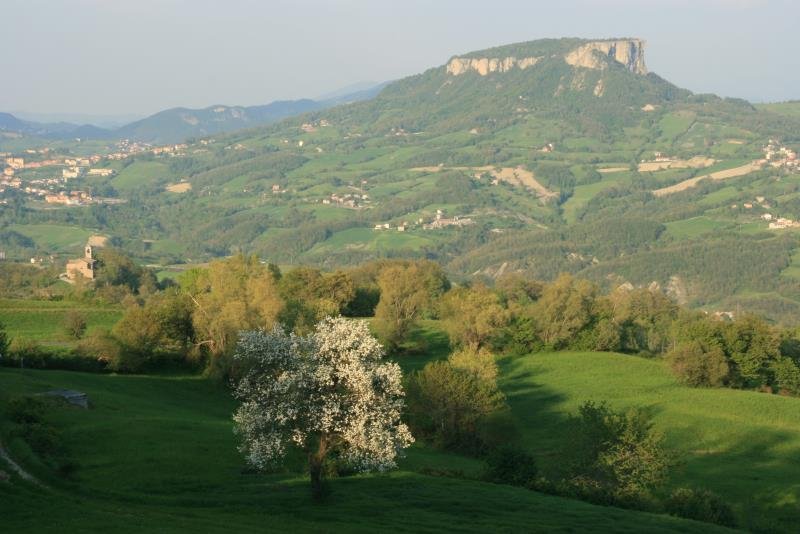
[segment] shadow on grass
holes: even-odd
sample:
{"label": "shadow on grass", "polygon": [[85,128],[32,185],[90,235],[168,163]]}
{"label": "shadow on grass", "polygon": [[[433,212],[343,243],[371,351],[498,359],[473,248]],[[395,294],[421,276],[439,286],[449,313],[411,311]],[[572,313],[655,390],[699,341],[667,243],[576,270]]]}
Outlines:
{"label": "shadow on grass", "polygon": [[[672,386],[663,396],[643,397],[640,404],[635,404],[636,398],[624,393],[616,402],[641,409],[653,418],[670,421],[670,426],[660,427],[667,437],[668,448],[675,454],[676,461],[670,472],[670,482],[660,492],[663,497],[676,487],[706,488],[719,494],[735,508],[740,527],[761,532],[795,532],[800,516],[800,449],[797,433],[765,425],[763,431],[752,431],[752,427],[738,426],[729,409],[715,397],[709,400],[708,411],[698,412],[687,407],[687,398],[702,403],[704,391]],[[564,408],[589,400],[597,402],[605,400],[592,394],[593,388],[589,381],[602,379],[592,373],[578,370],[577,380],[586,378],[585,398],[578,393],[562,394],[545,384],[545,366],[539,367],[534,354],[518,358],[504,358],[501,362],[503,388],[528,448],[536,457],[541,473],[550,478],[558,478],[563,469],[563,454],[570,446],[570,419]],[[759,401],[762,394],[751,393],[753,402]],[[764,418],[775,417],[774,413],[764,413]],[[630,384],[633,392],[637,391],[638,384]],[[745,393],[730,391],[731,396]]]}
{"label": "shadow on grass", "polygon": [[[796,531],[800,517],[800,470],[796,461],[800,456],[800,447],[793,447],[792,453],[777,452],[797,440],[797,436],[786,432],[772,432],[768,434],[756,432],[747,433],[732,447],[720,450],[709,447],[701,451],[691,451],[681,455],[679,464],[672,471],[672,484],[677,485],[708,488],[726,498],[736,509],[740,527],[757,532],[787,532]],[[790,457],[796,460],[787,462]]]}

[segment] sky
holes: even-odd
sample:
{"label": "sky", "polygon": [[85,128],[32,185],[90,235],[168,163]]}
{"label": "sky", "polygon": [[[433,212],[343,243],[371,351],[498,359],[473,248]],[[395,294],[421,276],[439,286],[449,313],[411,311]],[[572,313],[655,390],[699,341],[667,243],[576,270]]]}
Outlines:
{"label": "sky", "polygon": [[790,0],[457,0],[0,0],[0,50],[3,58],[0,73],[0,111],[118,116],[142,116],[175,106],[203,107],[215,104],[242,105],[264,104],[274,100],[315,97],[361,81],[385,81],[411,75],[445,63],[450,56],[494,46],[549,37],[640,37],[647,41],[645,57],[649,69],[681,87],[759,102],[800,99],[800,1]]}

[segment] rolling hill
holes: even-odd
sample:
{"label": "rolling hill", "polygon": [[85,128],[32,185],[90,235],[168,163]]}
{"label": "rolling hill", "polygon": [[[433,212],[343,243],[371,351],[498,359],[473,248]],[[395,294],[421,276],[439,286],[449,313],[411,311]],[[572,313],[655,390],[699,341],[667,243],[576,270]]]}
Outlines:
{"label": "rolling hill", "polygon": [[[323,505],[313,505],[299,464],[277,474],[257,475],[249,472],[237,451],[230,418],[234,403],[224,389],[207,380],[185,376],[108,376],[56,371],[23,371],[0,368],[0,398],[61,387],[86,391],[93,405],[89,411],[61,407],[52,416],[77,467],[69,481],[54,475],[18,439],[5,443],[13,457],[49,486],[46,490],[16,478],[0,485],[4,527],[16,531],[57,532],[91,530],[182,532],[193,526],[205,532],[268,530],[277,531],[332,530],[350,532],[385,530],[404,532],[456,530],[467,532],[504,531],[724,532],[722,528],[672,517],[597,506],[516,488],[478,481],[482,468],[480,461],[414,446],[398,471],[386,475],[349,476],[334,480],[332,498]],[[430,472],[464,473],[455,477],[426,475]]]}
{"label": "rolling hill", "polygon": [[562,431],[566,420],[585,401],[607,402],[616,409],[641,408],[653,415],[656,427],[665,433],[668,445],[675,455],[670,487],[703,486],[725,496],[736,508],[740,527],[755,531],[790,531],[800,509],[800,485],[794,463],[788,459],[800,452],[800,419],[797,415],[798,399],[730,389],[697,389],[678,384],[662,361],[612,353],[548,353],[506,359],[502,365],[503,384],[513,411],[519,418],[525,442],[535,451],[542,469],[552,475],[558,473],[557,452],[570,444]]}
{"label": "rolling hill", "polygon": [[274,123],[288,117],[345,103],[368,99],[375,95],[384,84],[376,84],[370,88],[365,88],[319,100],[304,99],[277,101],[265,105],[245,106],[234,106],[216,105],[201,109],[175,108],[165,110],[115,129],[106,129],[88,124],[80,125],[67,122],[49,123],[22,120],[8,113],[0,113],[0,132],[50,139],[60,139],[79,138],[93,140],[106,140],[129,139],[151,143],[178,143],[193,137],[201,137]]}
{"label": "rolling hill", "polygon": [[[783,155],[800,151],[800,119],[786,107],[755,107],[746,101],[690,92],[664,80],[646,67],[644,44],[638,39],[545,39],[462,54],[424,72],[388,84],[372,99],[316,110],[269,125],[214,137],[214,143],[192,143],[183,157],[145,156],[160,163],[158,172],[141,172],[117,192],[132,203],[81,210],[82,225],[116,236],[145,262],[164,264],[204,260],[242,250],[282,264],[309,263],[329,268],[381,257],[427,257],[440,261],[455,278],[492,278],[514,270],[547,280],[566,270],[607,286],[656,284],[680,302],[713,311],[755,311],[785,324],[800,320],[800,234],[795,223],[771,229],[766,218],[800,220],[800,170]],[[28,210],[31,225],[76,219],[66,211]],[[192,185],[183,194],[169,193],[164,187],[179,176]],[[96,179],[91,187],[115,186]],[[135,161],[130,168],[153,168]]]}

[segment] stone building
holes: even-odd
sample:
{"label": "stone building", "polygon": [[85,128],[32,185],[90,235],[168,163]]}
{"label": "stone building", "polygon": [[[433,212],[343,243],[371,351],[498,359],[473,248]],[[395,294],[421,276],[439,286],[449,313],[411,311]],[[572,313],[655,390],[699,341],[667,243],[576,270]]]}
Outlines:
{"label": "stone building", "polygon": [[91,280],[95,279],[96,267],[96,261],[93,257],[93,249],[91,245],[87,244],[84,250],[84,258],[69,260],[66,267],[67,276],[70,280],[74,280],[80,275],[87,279]]}

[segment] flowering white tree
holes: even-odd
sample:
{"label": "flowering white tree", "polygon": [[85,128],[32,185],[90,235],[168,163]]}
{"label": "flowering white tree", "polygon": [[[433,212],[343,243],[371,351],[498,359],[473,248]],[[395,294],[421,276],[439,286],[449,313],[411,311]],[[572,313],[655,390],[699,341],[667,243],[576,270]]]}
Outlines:
{"label": "flowering white tree", "polygon": [[314,498],[322,497],[323,460],[334,451],[358,471],[385,470],[396,467],[395,459],[399,451],[414,442],[410,432],[400,419],[404,404],[400,367],[395,363],[382,361],[383,349],[369,331],[365,322],[339,318],[323,319],[309,336],[288,335],[279,325],[271,331],[249,331],[241,333],[235,357],[244,369],[243,378],[236,384],[235,395],[242,403],[234,415],[236,431],[242,438],[241,450],[251,465],[262,468],[280,461],[290,447],[297,446],[307,454]]}

